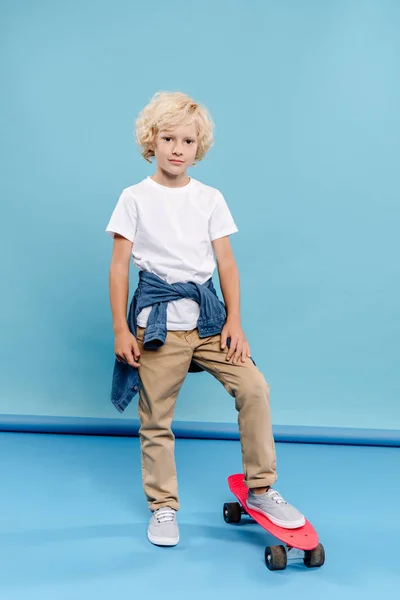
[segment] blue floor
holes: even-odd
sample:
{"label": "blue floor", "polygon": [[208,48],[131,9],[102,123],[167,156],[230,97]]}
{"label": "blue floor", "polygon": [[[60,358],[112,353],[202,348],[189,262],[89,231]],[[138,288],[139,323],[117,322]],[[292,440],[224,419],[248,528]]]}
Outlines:
{"label": "blue floor", "polygon": [[235,500],[228,489],[226,479],[228,474],[241,471],[240,444],[236,441],[193,440],[179,439],[175,442],[182,509],[178,513],[181,541],[176,548],[157,548],[147,541],[146,531],[150,513],[145,502],[141,484],[139,442],[136,438],[0,433],[1,524],[0,533],[0,599],[5,600],[54,600],[94,598],[198,599],[260,597],[308,599],[374,599],[385,594],[396,597],[400,583],[400,561],[396,549],[400,531],[398,508],[400,488],[400,448],[277,444],[279,478],[276,487],[288,500],[302,510],[315,526],[326,549],[326,564],[320,569],[307,569],[301,564],[289,565],[285,572],[269,572],[264,563],[264,547],[275,541],[254,522],[229,526],[222,519],[222,503]]}

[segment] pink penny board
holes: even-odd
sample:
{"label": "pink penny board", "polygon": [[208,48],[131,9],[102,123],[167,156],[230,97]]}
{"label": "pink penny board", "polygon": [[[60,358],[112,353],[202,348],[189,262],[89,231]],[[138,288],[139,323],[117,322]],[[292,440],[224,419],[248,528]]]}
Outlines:
{"label": "pink penny board", "polygon": [[304,526],[294,529],[288,529],[280,527],[271,522],[267,517],[260,513],[246,507],[246,502],[248,495],[248,489],[244,482],[244,474],[236,474],[228,477],[228,484],[230,489],[237,499],[247,514],[266,530],[281,541],[291,547],[303,550],[312,550],[317,547],[319,543],[318,536],[314,528],[307,520]]}

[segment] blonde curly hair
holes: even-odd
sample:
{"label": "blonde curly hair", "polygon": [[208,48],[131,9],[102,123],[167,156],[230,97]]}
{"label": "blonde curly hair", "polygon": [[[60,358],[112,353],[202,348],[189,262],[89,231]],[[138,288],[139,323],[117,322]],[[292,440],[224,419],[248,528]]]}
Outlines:
{"label": "blonde curly hair", "polygon": [[168,130],[181,125],[185,126],[193,123],[197,124],[198,144],[194,165],[201,161],[214,143],[213,136],[214,124],[209,113],[205,107],[197,103],[185,93],[160,91],[155,94],[149,103],[140,113],[136,121],[135,137],[137,143],[142,149],[141,154],[147,162],[152,163],[149,159],[155,156],[154,147],[156,137],[161,130]]}

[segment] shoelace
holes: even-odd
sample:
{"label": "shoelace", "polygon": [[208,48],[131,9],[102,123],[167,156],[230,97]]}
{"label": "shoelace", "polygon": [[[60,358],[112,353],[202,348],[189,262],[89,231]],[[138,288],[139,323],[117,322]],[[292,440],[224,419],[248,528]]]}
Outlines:
{"label": "shoelace", "polygon": [[174,510],[167,507],[166,508],[162,508],[157,510],[155,514],[158,523],[162,523],[173,522],[175,518],[175,512]]}
{"label": "shoelace", "polygon": [[269,495],[270,499],[278,504],[285,503],[283,504],[287,504],[287,503],[281,496],[277,491],[272,491]]}

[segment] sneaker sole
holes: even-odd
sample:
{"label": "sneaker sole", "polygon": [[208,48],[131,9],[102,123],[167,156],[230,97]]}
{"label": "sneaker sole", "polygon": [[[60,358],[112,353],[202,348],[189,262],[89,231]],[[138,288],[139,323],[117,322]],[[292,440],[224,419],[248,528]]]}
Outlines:
{"label": "sneaker sole", "polygon": [[293,529],[301,527],[305,525],[305,518],[300,519],[297,521],[288,522],[286,521],[282,521],[262,511],[257,507],[250,504],[246,503],[247,507],[261,514],[266,517],[274,524],[280,527],[287,529]]}
{"label": "sneaker sole", "polygon": [[176,538],[169,538],[152,536],[149,532],[148,534],[148,538],[151,543],[155,545],[164,546],[174,546],[178,544],[180,539],[179,536]]}

